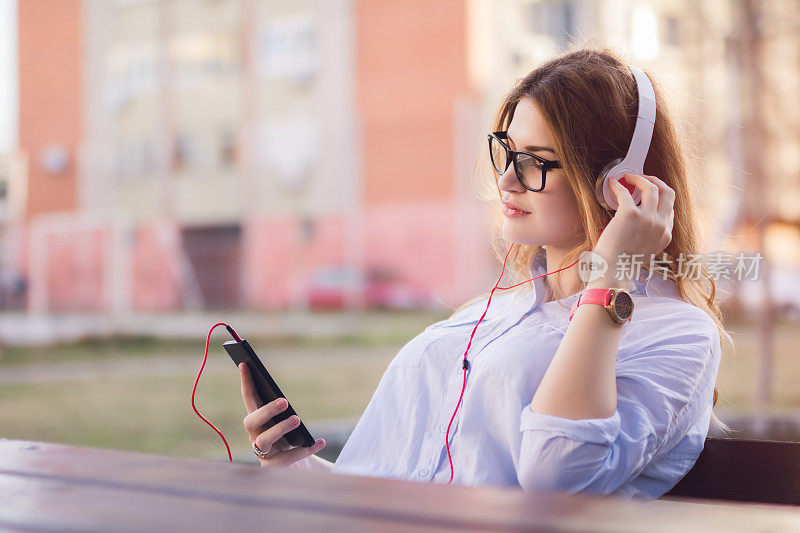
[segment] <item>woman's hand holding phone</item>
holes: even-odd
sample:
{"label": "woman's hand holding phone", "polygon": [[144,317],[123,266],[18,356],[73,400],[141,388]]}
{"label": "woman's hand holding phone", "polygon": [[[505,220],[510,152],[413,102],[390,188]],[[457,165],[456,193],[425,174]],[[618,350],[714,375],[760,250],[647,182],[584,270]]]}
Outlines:
{"label": "woman's hand holding phone", "polygon": [[241,391],[245,407],[248,413],[242,421],[251,443],[255,442],[258,448],[269,455],[266,459],[258,458],[262,466],[287,466],[304,459],[322,450],[326,444],[323,438],[317,439],[312,447],[292,447],[279,443],[284,435],[300,425],[299,417],[293,416],[262,431],[271,418],[283,411],[289,406],[285,398],[280,398],[261,407],[249,369],[245,362],[238,365],[241,381]]}

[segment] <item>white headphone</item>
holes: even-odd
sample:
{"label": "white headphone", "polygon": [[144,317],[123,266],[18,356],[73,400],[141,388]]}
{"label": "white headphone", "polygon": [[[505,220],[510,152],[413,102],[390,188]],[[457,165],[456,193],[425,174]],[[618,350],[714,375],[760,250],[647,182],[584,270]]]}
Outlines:
{"label": "white headphone", "polygon": [[[637,119],[632,139],[627,154],[623,159],[617,158],[604,167],[596,180],[595,189],[597,199],[603,206],[612,210],[617,210],[619,206],[615,195],[610,186],[610,180],[619,181],[626,173],[642,175],[644,163],[649,149],[656,116],[656,104],[653,86],[645,73],[637,68],[629,66],[637,83],[638,101]],[[635,204],[639,204],[641,200],[641,191],[637,188],[632,190],[632,196]],[[632,189],[623,181],[623,185],[630,190]]]}

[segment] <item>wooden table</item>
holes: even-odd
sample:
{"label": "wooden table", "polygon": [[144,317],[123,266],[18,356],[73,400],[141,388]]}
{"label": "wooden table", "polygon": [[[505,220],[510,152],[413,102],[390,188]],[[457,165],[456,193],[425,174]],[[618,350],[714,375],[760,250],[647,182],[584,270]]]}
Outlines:
{"label": "wooden table", "polygon": [[0,443],[0,530],[49,531],[231,531],[412,530],[435,531],[453,530],[634,531],[800,531],[800,511],[793,507],[747,504],[686,503],[674,501],[632,502],[608,498],[523,492],[515,489],[475,488],[308,472],[207,460],[164,456],[34,442],[2,439]]}

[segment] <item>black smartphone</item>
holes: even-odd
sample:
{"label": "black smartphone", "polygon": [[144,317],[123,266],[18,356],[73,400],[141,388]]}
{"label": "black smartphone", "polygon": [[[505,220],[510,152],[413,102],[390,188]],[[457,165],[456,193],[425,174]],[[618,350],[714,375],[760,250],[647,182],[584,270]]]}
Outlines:
{"label": "black smartphone", "polygon": [[[285,396],[264,366],[252,348],[246,340],[237,341],[233,340],[225,342],[223,346],[231,358],[237,366],[243,362],[247,363],[257,393],[261,400],[263,405]],[[311,447],[316,441],[304,425],[301,418],[300,425],[283,436],[278,442],[297,447]],[[264,426],[261,432],[274,425],[296,414],[290,403],[288,407],[282,412],[271,418],[269,423]],[[284,445],[284,450],[288,447]]]}

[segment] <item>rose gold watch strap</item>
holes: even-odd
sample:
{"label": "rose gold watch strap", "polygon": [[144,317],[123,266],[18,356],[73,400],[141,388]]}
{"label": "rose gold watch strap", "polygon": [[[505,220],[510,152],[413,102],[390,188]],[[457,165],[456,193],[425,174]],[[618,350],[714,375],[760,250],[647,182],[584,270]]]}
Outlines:
{"label": "rose gold watch strap", "polygon": [[607,308],[610,303],[614,293],[614,289],[606,289],[594,288],[592,289],[585,289],[574,303],[571,310],[569,319],[571,320],[575,312],[580,305],[587,304],[597,304]]}

